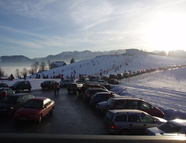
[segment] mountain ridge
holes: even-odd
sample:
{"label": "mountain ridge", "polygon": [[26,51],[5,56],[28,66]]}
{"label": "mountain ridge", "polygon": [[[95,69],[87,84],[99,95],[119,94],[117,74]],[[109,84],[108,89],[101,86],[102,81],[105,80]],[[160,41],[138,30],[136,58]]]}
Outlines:
{"label": "mountain ridge", "polygon": [[107,51],[99,52],[101,51],[94,52],[87,50],[83,50],[85,51],[72,51],[62,52],[58,54],[54,55],[49,55],[45,57],[39,58],[35,58],[31,59],[23,55],[19,55],[5,56],[1,56],[0,59],[0,64],[30,64],[36,61],[42,62],[46,62],[48,61],[52,62],[57,61],[63,61],[67,63],[70,63],[70,61],[73,57],[74,58],[76,62],[77,61],[89,59],[93,58],[97,56],[110,54],[114,54],[116,53],[120,54],[124,54],[126,50],[117,50]]}

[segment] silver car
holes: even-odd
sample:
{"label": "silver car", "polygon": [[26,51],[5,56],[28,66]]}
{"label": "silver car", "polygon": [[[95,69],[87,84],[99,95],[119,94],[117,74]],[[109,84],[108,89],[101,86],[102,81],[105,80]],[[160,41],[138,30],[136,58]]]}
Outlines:
{"label": "silver car", "polygon": [[119,110],[108,110],[106,114],[105,113],[104,124],[104,128],[109,132],[113,134],[124,134],[122,135],[136,134],[138,135],[145,134],[145,130],[150,127],[156,127],[165,122],[166,122],[166,120],[158,117],[152,116],[145,112],[140,110],[130,110],[123,109]]}
{"label": "silver car", "polygon": [[147,135],[162,136],[184,136],[185,138],[186,134],[186,120],[180,119],[176,119],[168,121],[167,122],[157,127],[148,128],[146,129],[146,133]]}

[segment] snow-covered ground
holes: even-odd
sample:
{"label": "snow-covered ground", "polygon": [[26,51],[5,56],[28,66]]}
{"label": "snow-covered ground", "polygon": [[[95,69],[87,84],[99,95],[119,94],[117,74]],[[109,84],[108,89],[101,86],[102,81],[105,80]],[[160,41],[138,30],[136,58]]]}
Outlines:
{"label": "snow-covered ground", "polygon": [[[128,79],[122,79],[120,85],[114,86],[111,90],[117,93],[118,92],[127,87],[127,91],[122,91],[121,95],[129,94],[134,97],[144,98],[143,99],[158,107],[164,111],[166,115],[165,119],[170,119],[179,118],[186,119],[186,68],[181,68],[177,69],[163,71],[158,71],[151,73],[144,74]],[[115,56],[102,56],[89,60],[80,61],[69,65],[57,68],[47,71],[40,73],[42,78],[42,75],[47,75],[52,78],[54,75],[63,74],[64,77],[73,75],[77,78],[79,74],[85,74],[87,75],[98,74],[98,76],[101,71],[103,75],[108,75],[111,73],[122,73],[129,70],[135,71],[139,70],[146,69],[153,67],[158,67],[170,65],[177,65],[182,64],[186,65],[186,59],[180,58],[174,58],[158,56],[150,55],[127,56],[125,55],[119,55]],[[40,83],[47,79],[36,79],[32,76],[26,79],[31,81],[32,86],[32,90],[41,89]],[[22,79],[18,79],[13,81],[4,81],[9,85],[11,85],[18,80],[24,80]],[[61,79],[55,79],[59,81]]]}

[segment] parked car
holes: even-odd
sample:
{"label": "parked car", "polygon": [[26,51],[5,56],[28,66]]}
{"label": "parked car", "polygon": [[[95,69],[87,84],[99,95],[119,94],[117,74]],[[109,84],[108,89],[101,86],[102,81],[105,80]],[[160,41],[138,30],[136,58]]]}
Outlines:
{"label": "parked car", "polygon": [[22,107],[18,110],[15,112],[14,117],[15,120],[33,121],[38,122],[36,123],[41,123],[43,118],[50,113],[52,113],[55,106],[55,101],[52,100],[46,97],[36,97],[34,98],[33,98],[24,103]]}
{"label": "parked car", "polygon": [[116,78],[117,80],[117,74],[110,74],[109,76],[110,80],[112,78]]}
{"label": "parked car", "polygon": [[[96,110],[101,113],[103,113],[107,112],[106,108],[107,110],[107,106],[108,102],[107,104],[108,100],[105,101],[99,102],[98,102],[95,107],[96,107]],[[132,96],[117,96],[119,97],[114,97],[117,98],[132,98]]]}
{"label": "parked car", "polygon": [[94,82],[87,82],[84,84],[86,89],[91,88],[102,88],[106,90],[109,90],[107,88],[103,86],[98,83]]}
{"label": "parked car", "polygon": [[89,85],[95,85],[104,87],[108,90],[110,90],[111,86],[109,83],[104,80],[99,80],[95,81],[90,81],[86,82],[87,87]]}
{"label": "parked car", "polygon": [[98,92],[93,95],[90,99],[90,105],[93,106],[94,106],[98,103],[103,101],[107,101],[110,97],[111,98],[115,97],[120,96],[112,92],[108,91],[106,92]]}
{"label": "parked car", "polygon": [[117,75],[117,79],[123,79],[123,73],[118,73]]}
{"label": "parked car", "polygon": [[109,77],[110,76],[102,76],[101,79],[107,81],[108,83]]}
{"label": "parked car", "polygon": [[113,134],[117,134],[128,135],[135,134],[140,135],[145,134],[145,132],[146,128],[153,127],[155,127],[167,121],[164,119],[149,115],[149,114],[143,111],[139,110],[134,110],[128,109],[130,110],[110,110],[105,114],[104,123],[104,128],[109,132]]}
{"label": "parked car", "polygon": [[28,100],[32,98],[34,98],[34,96],[32,94],[28,93],[18,93],[10,95],[5,98],[3,98],[0,102],[0,115],[6,116],[10,116],[11,115],[22,106],[22,104],[26,102]]}
{"label": "parked car", "polygon": [[55,87],[56,81],[54,80],[45,80],[47,81],[43,81],[40,85],[42,89],[48,88],[46,89],[51,89]]}
{"label": "parked car", "polygon": [[73,80],[69,79],[63,79],[65,80],[61,80],[60,83],[60,87],[66,87],[70,84],[74,82]]}
{"label": "parked car", "polygon": [[80,94],[83,87],[83,84],[81,83],[72,82],[74,83],[70,83],[67,88],[67,90],[69,94],[72,93],[79,92]]}
{"label": "parked car", "polygon": [[85,83],[90,80],[89,79],[89,78],[85,76],[84,76],[80,78],[75,82],[80,83]]}
{"label": "parked car", "polygon": [[124,72],[123,75],[124,78],[126,78],[130,77],[130,72]]}
{"label": "parked car", "polygon": [[113,78],[112,78],[108,80],[108,83],[111,84],[119,84],[119,81],[117,79]]}
{"label": "parked car", "polygon": [[14,90],[10,89],[12,88],[7,87],[1,88],[0,86],[0,101],[3,97],[3,94],[2,96],[4,89],[7,93],[7,96],[14,94],[15,94]]}
{"label": "parked car", "polygon": [[12,86],[9,87],[11,88],[17,92],[18,92],[22,91],[26,89],[26,90],[31,91],[31,89],[32,87],[30,82],[25,80],[23,81],[19,81],[15,82]]}
{"label": "parked car", "polygon": [[[155,116],[163,118],[164,116],[163,110],[162,112],[159,108],[158,108],[152,105],[144,100],[140,98],[122,97],[118,98],[111,98],[108,100],[107,101],[104,110],[103,108],[104,112],[105,112],[109,110],[116,109],[136,109],[141,110],[148,113],[149,114],[153,116]],[[96,105],[99,106],[99,104],[103,104],[101,102]],[[98,110],[98,107],[97,108]]]}
{"label": "parked car", "polygon": [[93,76],[89,76],[89,80],[92,81],[97,81],[101,79],[102,78],[98,75],[91,75]]}
{"label": "parked car", "polygon": [[148,128],[146,129],[146,133],[147,135],[162,136],[182,136],[186,137],[186,120],[184,119],[173,119],[175,120],[170,120],[165,123],[160,125],[157,127]]}
{"label": "parked car", "polygon": [[89,102],[90,99],[95,93],[100,92],[105,92],[109,91],[109,90],[102,88],[88,88],[83,95],[83,97],[84,101]]}
{"label": "parked car", "polygon": [[104,80],[98,80],[97,83],[103,86],[107,89],[110,90],[111,89],[111,85],[107,82]]}
{"label": "parked car", "polygon": [[9,87],[7,84],[2,82],[1,84],[0,82],[0,88],[3,87]]}

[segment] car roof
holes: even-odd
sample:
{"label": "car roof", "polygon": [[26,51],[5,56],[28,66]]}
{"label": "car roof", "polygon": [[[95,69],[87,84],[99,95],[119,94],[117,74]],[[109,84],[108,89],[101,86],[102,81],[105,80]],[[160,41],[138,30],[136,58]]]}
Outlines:
{"label": "car roof", "polygon": [[99,87],[90,87],[86,90],[101,90],[99,89],[103,90],[107,90],[106,89]]}
{"label": "car roof", "polygon": [[35,97],[29,100],[42,100],[42,101],[46,99],[50,99],[46,97]]}
{"label": "car roof", "polygon": [[12,94],[8,96],[18,96],[29,95],[33,95],[29,93],[14,93],[16,94]]}
{"label": "car roof", "polygon": [[68,84],[71,85],[81,85],[83,83],[79,83],[72,81]]}
{"label": "car roof", "polygon": [[116,109],[112,110],[108,110],[111,112],[115,114],[122,113],[139,113],[139,114],[143,113],[148,114],[145,112],[140,110],[134,109]]}
{"label": "car roof", "polygon": [[143,99],[139,98],[135,98],[128,96],[122,96],[118,97],[111,98],[109,99],[116,100],[136,100],[145,101]]}
{"label": "car roof", "polygon": [[52,81],[56,81],[54,80],[45,80],[44,82]]}
{"label": "car roof", "polygon": [[24,80],[22,81],[15,81],[18,82],[30,82],[28,80]]}
{"label": "car roof", "polygon": [[[109,91],[105,91],[101,92],[97,92],[96,94],[98,95],[99,93],[99,95],[106,94],[111,94],[113,92]],[[114,92],[113,94],[115,94]]]}

